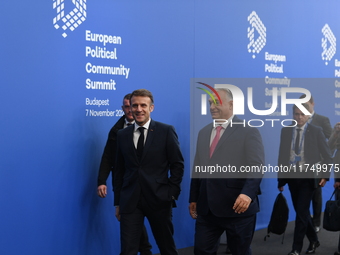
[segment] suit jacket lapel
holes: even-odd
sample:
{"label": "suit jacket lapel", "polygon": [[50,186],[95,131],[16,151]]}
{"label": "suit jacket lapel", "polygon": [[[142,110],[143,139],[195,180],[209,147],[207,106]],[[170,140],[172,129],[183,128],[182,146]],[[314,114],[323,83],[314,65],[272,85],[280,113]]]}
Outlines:
{"label": "suit jacket lapel", "polygon": [[[135,160],[138,161],[137,151],[134,143],[134,131],[135,127],[134,124],[131,129],[131,133],[130,131],[127,136],[127,140],[126,141],[131,144],[128,146],[130,147],[132,152],[131,151],[131,155],[134,155]],[[128,127],[126,128],[130,128],[132,126]]]}
{"label": "suit jacket lapel", "polygon": [[[228,139],[238,128],[243,127],[243,125],[239,124],[231,125],[231,123],[229,123],[228,127],[226,129],[220,139],[215,149],[216,150],[218,150]],[[236,122],[242,122],[242,120],[238,119],[235,115],[232,121],[235,123]]]}
{"label": "suit jacket lapel", "polygon": [[204,157],[207,157],[203,160],[209,160],[210,158],[210,143],[211,133],[214,125],[210,124],[205,131],[202,136],[202,140],[201,145],[202,143],[202,148],[206,148],[205,152],[204,153]]}
{"label": "suit jacket lapel", "polygon": [[294,132],[296,128],[292,126],[293,127],[289,127],[287,131],[287,136],[284,142],[285,142],[286,146],[285,152],[287,152],[287,162],[291,161],[290,160],[291,153],[293,140],[293,130]]}
{"label": "suit jacket lapel", "polygon": [[304,139],[304,157],[306,161],[306,156],[310,156],[308,155],[309,153],[309,149],[311,149],[311,145],[314,143],[311,144],[311,142],[314,138],[315,137],[311,136],[310,130],[310,126],[308,124]]}
{"label": "suit jacket lapel", "polygon": [[148,131],[147,136],[144,147],[143,152],[143,154],[141,160],[142,160],[150,147],[154,138],[155,134],[156,127],[156,123],[152,120],[151,120]]}

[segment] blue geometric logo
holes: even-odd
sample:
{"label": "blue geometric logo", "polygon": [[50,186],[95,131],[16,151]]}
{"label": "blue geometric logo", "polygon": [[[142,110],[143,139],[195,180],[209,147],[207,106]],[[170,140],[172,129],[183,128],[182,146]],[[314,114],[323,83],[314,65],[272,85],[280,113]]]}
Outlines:
{"label": "blue geometric logo", "polygon": [[72,6],[70,6],[71,4],[70,2],[69,6],[71,7],[69,12],[66,15],[65,9],[65,5],[64,0],[53,0],[53,7],[57,12],[57,16],[53,18],[53,24],[56,30],[57,29],[62,28],[63,32],[62,35],[65,39],[67,36],[67,31],[73,31],[82,23],[86,20],[86,0],[72,0]]}

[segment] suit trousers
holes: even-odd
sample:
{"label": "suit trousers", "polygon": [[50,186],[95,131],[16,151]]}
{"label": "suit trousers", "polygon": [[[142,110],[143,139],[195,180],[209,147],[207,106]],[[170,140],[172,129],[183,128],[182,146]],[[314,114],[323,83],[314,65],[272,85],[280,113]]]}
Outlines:
{"label": "suit trousers", "polygon": [[321,220],[322,204],[322,189],[323,188],[319,187],[317,188],[316,188],[313,194],[312,201],[313,214],[313,218],[312,218],[314,226],[318,226],[318,228],[321,224]]}
{"label": "suit trousers", "polygon": [[311,185],[311,180],[307,179],[293,179],[288,182],[292,200],[296,215],[294,234],[292,249],[301,252],[303,245],[303,241],[305,234],[310,242],[314,242],[318,241],[318,239],[311,217],[309,209],[314,190],[312,183]]}
{"label": "suit trousers", "polygon": [[218,217],[214,216],[210,211],[208,215],[198,215],[196,221],[195,234],[194,255],[215,255],[217,252],[219,244],[219,240],[222,233],[226,230],[228,246],[233,255],[251,255],[251,251],[250,247],[254,232],[255,228],[256,218],[256,214],[250,216],[244,217]]}
{"label": "suit trousers", "polygon": [[147,231],[145,225],[143,225],[141,236],[140,242],[139,245],[139,249],[140,255],[152,255],[151,250],[152,247],[150,243],[149,242]]}
{"label": "suit trousers", "polygon": [[140,240],[144,224],[144,217],[148,219],[153,235],[158,246],[161,255],[178,255],[173,237],[174,231],[172,221],[172,201],[167,202],[165,207],[159,210],[152,210],[142,195],[141,196],[137,207],[132,213],[125,213],[121,214],[120,226],[121,242],[121,255],[136,255],[138,252]]}

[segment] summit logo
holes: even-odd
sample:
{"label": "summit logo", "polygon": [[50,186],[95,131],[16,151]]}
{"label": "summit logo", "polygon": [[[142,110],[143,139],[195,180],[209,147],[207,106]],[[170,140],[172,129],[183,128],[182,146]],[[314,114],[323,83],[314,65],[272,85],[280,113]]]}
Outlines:
{"label": "summit logo", "polygon": [[[253,54],[252,57],[254,58],[257,56],[254,54],[257,54],[263,49],[266,44],[266,28],[259,17],[255,11],[253,11],[248,17],[248,22],[249,20],[250,27],[248,27],[248,33],[249,43],[247,47],[248,47],[248,52]],[[255,33],[257,37],[255,40]]]}
{"label": "summit logo", "polygon": [[[321,40],[321,46],[323,50],[321,54],[321,58],[325,61],[325,65],[328,65],[328,61],[330,61],[333,57],[335,55],[336,49],[336,39],[332,31],[328,25],[327,23],[321,30],[324,36]],[[326,46],[330,45],[329,46],[329,47]]]}
{"label": "summit logo", "polygon": [[53,0],[53,7],[57,12],[57,16],[53,18],[53,24],[56,30],[57,29],[62,28],[63,31],[62,36],[66,39],[67,35],[66,31],[73,31],[82,23],[86,20],[86,0],[72,0],[72,5],[70,0],[68,6],[71,6],[70,10],[66,15],[65,12],[65,5],[64,0]]}
{"label": "summit logo", "polygon": [[324,60],[325,61],[325,65],[328,65],[328,61],[329,61],[332,59],[336,52],[336,39],[333,33],[328,24],[327,24],[322,28],[322,32],[324,36],[321,41],[323,42],[321,44],[323,51],[321,55],[323,61]]}

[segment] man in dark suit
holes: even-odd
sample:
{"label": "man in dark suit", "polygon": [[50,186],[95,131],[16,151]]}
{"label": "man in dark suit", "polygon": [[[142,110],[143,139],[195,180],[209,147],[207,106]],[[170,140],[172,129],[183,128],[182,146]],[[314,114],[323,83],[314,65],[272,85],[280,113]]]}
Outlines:
{"label": "man in dark suit", "polygon": [[[288,255],[299,255],[302,249],[304,236],[306,235],[310,243],[306,253],[310,254],[315,252],[316,248],[320,246],[309,211],[310,204],[314,190],[319,186],[323,187],[328,179],[332,161],[331,154],[324,135],[321,128],[308,123],[309,116],[304,114],[301,110],[294,105],[293,108],[293,117],[296,122],[296,126],[284,127],[281,132],[278,165],[290,168],[290,172],[284,173],[279,171],[278,186],[279,190],[283,191],[283,186],[288,183],[291,196],[296,215],[293,244],[292,250]],[[322,174],[316,172],[316,168],[326,167],[326,172]],[[302,104],[306,109],[310,110],[308,104]]]}
{"label": "man in dark suit", "polygon": [[[105,198],[107,194],[107,187],[106,182],[111,172],[112,172],[112,185],[114,189],[114,173],[116,157],[117,138],[117,134],[118,130],[122,129],[130,125],[134,125],[134,121],[130,107],[130,101],[131,93],[124,96],[123,101],[122,109],[124,114],[116,123],[111,129],[109,133],[105,148],[102,157],[98,177],[98,184],[97,193],[99,197]],[[147,232],[144,224],[143,227],[139,247],[139,251],[141,255],[152,255],[151,250],[152,246],[149,242]]]}
{"label": "man in dark suit", "polygon": [[147,217],[157,244],[162,255],[178,255],[173,237],[172,210],[173,203],[178,197],[180,193],[180,185],[184,171],[184,162],[180,148],[176,132],[172,126],[151,120],[150,115],[154,108],[153,96],[150,91],[143,89],[133,91],[130,100],[132,113],[135,120],[135,124],[119,131],[117,137],[117,161],[115,179],[115,191],[114,195],[116,210],[116,217],[120,219],[121,237],[121,255],[135,255],[138,251],[138,245],[145,216]]}
{"label": "man in dark suit", "polygon": [[[340,122],[339,122],[337,123],[336,123],[332,132],[331,136],[328,141],[328,144],[332,152],[336,151],[333,160],[333,164],[338,167],[340,164]],[[336,193],[336,199],[340,201],[340,174],[338,170],[333,169],[334,171],[334,176],[335,180],[334,187],[338,189]],[[340,255],[340,235],[339,233],[338,248],[336,252],[334,252],[334,255]]]}
{"label": "man in dark suit", "polygon": [[[314,106],[315,104],[312,95],[310,99],[307,103],[309,107],[311,114],[308,123],[321,127],[324,134],[327,139],[329,139],[331,135],[332,131],[332,129],[329,118],[325,116],[321,115],[318,114],[314,112]],[[313,214],[313,218],[312,218],[316,232],[319,232],[321,223],[322,201],[322,191],[321,187],[317,187],[319,188],[316,188],[313,194],[312,200]],[[299,98],[305,98],[305,95],[303,95]]]}
{"label": "man in dark suit", "polygon": [[231,92],[226,89],[218,89],[217,92],[221,99],[214,102],[210,99],[210,111],[215,124],[222,120],[222,125],[209,124],[199,132],[190,189],[189,212],[192,218],[196,219],[194,253],[198,255],[216,254],[220,235],[226,230],[228,245],[233,255],[244,255],[251,254],[250,246],[255,228],[256,214],[259,210],[258,197],[259,187],[261,180],[261,174],[255,174],[251,177],[244,174],[220,173],[216,175],[212,174],[197,173],[197,169],[207,169],[211,167],[232,168],[236,172],[241,171],[243,167],[257,167],[260,171],[264,161],[264,150],[260,133],[257,129],[246,126],[244,122],[233,115],[233,100]]}

